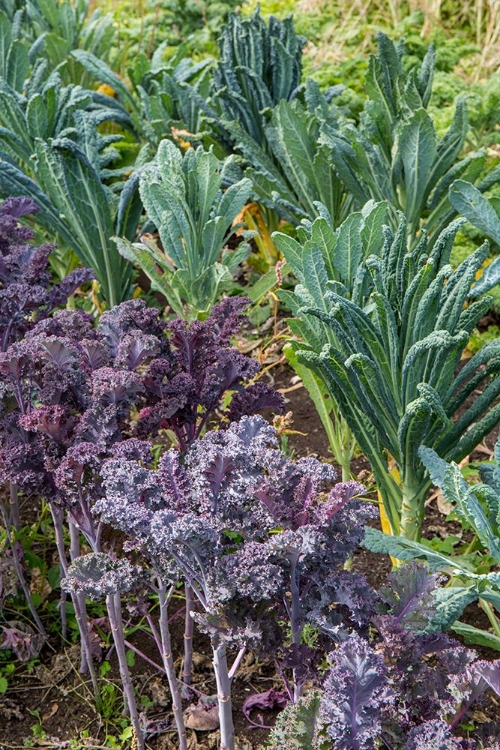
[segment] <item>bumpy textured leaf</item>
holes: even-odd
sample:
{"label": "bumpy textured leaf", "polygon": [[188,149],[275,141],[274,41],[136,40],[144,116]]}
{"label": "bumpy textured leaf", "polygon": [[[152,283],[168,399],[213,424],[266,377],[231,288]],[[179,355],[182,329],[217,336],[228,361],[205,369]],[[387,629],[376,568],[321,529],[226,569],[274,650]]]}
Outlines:
{"label": "bumpy textured leaf", "polygon": [[397,568],[389,575],[388,584],[380,589],[380,597],[389,608],[389,613],[394,619],[394,625],[401,625],[414,631],[422,630],[426,628],[435,611],[436,607],[433,594],[436,589],[437,576],[430,574],[426,565],[414,563]]}
{"label": "bumpy textured leaf", "polygon": [[162,250],[145,236],[141,244],[120,243],[120,252],[136,261],[150,278],[154,287],[164,295],[179,315],[183,315],[183,303],[187,303],[190,316],[208,310],[222,290],[230,281],[237,266],[250,252],[249,244],[243,243],[234,251],[222,252],[225,245],[236,229],[234,222],[249,199],[252,184],[245,178],[231,185],[226,191],[222,190],[225,171],[229,169],[232,161],[220,162],[213,153],[202,148],[191,149],[183,156],[178,148],[170,141],[161,141],[156,161],[142,171],[139,180],[139,191],[148,216],[158,230],[163,248]]}
{"label": "bumpy textured leaf", "polygon": [[328,722],[328,733],[339,750],[370,750],[381,731],[380,713],[383,708],[392,698],[385,673],[383,658],[371,650],[370,646],[358,636],[352,635],[329,656],[332,664],[324,684],[324,696],[321,708],[321,717]]}
{"label": "bumpy textured leaf", "polygon": [[491,526],[491,522],[477,496],[479,490],[474,487],[469,487],[465,484],[459,468],[455,464],[451,464],[445,474],[442,488],[446,499],[454,505],[457,513],[474,529],[480,540],[493,557],[500,561],[500,542],[496,530]]}
{"label": "bumpy textured leaf", "polygon": [[[485,255],[485,247],[479,249],[454,271],[448,263],[455,235],[464,220],[455,220],[431,245],[424,234],[414,248],[408,251],[407,221],[402,216],[396,234],[380,225],[387,205],[370,203],[359,213],[355,213],[336,231],[324,216],[302,226],[295,241],[276,233],[276,241],[300,282],[294,289],[294,302],[287,291],[279,294],[297,318],[290,326],[306,340],[303,348],[297,347],[297,360],[312,368],[322,380],[372,466],[394,531],[417,539],[426,495],[431,483],[418,450],[424,444],[442,458],[461,460],[500,418],[500,407],[495,403],[500,391],[498,373],[498,344],[492,344],[457,373],[457,367],[472,330],[487,307],[487,302],[465,306]],[[386,452],[394,459],[400,480],[396,485],[389,477]],[[481,386],[482,392],[459,417],[453,418],[474,391]],[[404,500],[404,525],[399,524]]]}
{"label": "bumpy textured leaf", "polygon": [[374,552],[383,553],[400,560],[409,561],[416,559],[424,559],[429,565],[430,569],[434,571],[451,570],[455,569],[460,570],[469,574],[468,568],[457,559],[449,557],[432,549],[422,544],[404,538],[384,534],[378,530],[366,526],[363,546]]}
{"label": "bumpy textured leaf", "polygon": [[452,185],[449,192],[450,200],[453,205],[460,214],[464,216],[473,224],[498,244],[500,244],[500,219],[492,206],[479,190],[471,184],[462,180],[456,180]]}
{"label": "bumpy textured leaf", "polygon": [[238,121],[252,138],[261,146],[265,126],[264,109],[277,104],[282,100],[292,99],[301,80],[302,60],[302,49],[306,40],[296,34],[291,17],[280,22],[272,16],[267,26],[262,18],[258,7],[249,19],[234,14],[230,15],[219,41],[220,59],[214,71],[213,82],[213,95],[226,121]]}
{"label": "bumpy textured leaf", "polygon": [[306,696],[296,703],[290,703],[279,715],[271,734],[270,741],[272,750],[330,750],[330,742],[325,736],[321,737],[316,735],[320,724],[319,717],[321,696],[321,692],[310,690]]}
{"label": "bumpy textured leaf", "polygon": [[399,140],[400,157],[404,170],[405,192],[405,203],[404,207],[405,213],[410,223],[418,226],[422,209],[422,204],[429,192],[429,181],[437,156],[436,134],[431,119],[424,109],[418,111],[404,124]]}
{"label": "bumpy textured leaf", "polygon": [[430,622],[428,630],[438,632],[452,628],[457,632],[455,625],[459,625],[458,620],[462,615],[466,607],[478,599],[479,594],[477,586],[473,585],[469,587],[461,587],[455,586],[451,587],[437,588],[434,592],[434,598],[437,606],[434,616]]}

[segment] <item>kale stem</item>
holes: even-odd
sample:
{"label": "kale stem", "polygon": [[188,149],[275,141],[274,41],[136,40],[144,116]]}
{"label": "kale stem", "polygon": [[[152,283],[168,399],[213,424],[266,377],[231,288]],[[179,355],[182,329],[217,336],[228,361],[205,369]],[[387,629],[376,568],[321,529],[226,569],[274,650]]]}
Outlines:
{"label": "kale stem", "polygon": [[278,671],[282,680],[290,701],[293,702],[293,691],[288,679],[286,675],[283,670],[281,665],[277,659],[274,659],[275,664]]}
{"label": "kale stem", "polygon": [[[13,542],[10,530],[10,521],[4,504],[0,499],[0,510],[3,520],[5,526],[6,542],[11,551],[13,565],[17,578],[22,590],[31,614],[40,633],[47,640],[47,634],[42,622],[37,612],[36,608],[32,599],[30,591],[26,581],[22,567],[17,555],[17,546],[21,547],[18,542]],[[13,525],[16,528],[14,521],[14,513],[12,513]]]}
{"label": "kale stem", "polygon": [[185,615],[184,646],[184,658],[182,676],[183,683],[189,686],[191,683],[193,648],[194,621],[191,615],[194,603],[194,596],[191,588],[186,582],[185,589],[186,604]]}
{"label": "kale stem", "polygon": [[167,587],[161,579],[158,579],[159,589],[158,587],[160,611],[160,629],[162,645],[162,659],[167,677],[172,698],[172,708],[179,738],[179,750],[187,750],[187,739],[182,710],[182,699],[176,673],[172,654],[171,639],[168,621],[168,606]]}
{"label": "kale stem", "polygon": [[[70,558],[73,563],[79,556],[80,554],[80,542],[79,533],[74,523],[68,521],[70,536]],[[89,668],[84,640],[82,637],[80,646],[81,656],[80,673],[85,674]],[[87,624],[87,613],[86,609],[85,596],[78,592],[75,596],[78,597],[80,610],[83,621]]]}
{"label": "kale stem", "polygon": [[500,637],[500,624],[493,611],[491,604],[480,597],[479,598],[479,602],[481,607],[487,616],[497,637]]}
{"label": "kale stem", "polygon": [[146,619],[150,628],[156,645],[159,653],[162,654],[162,648],[161,643],[156,626],[150,613],[148,612],[146,615]]}
{"label": "kale stem", "polygon": [[118,659],[119,667],[126,703],[137,742],[137,750],[145,750],[145,745],[144,736],[140,724],[134,691],[127,663],[123,627],[123,623],[121,613],[121,601],[119,591],[106,595],[106,605],[114,643]]}
{"label": "kale stem", "polygon": [[[86,618],[82,615],[79,596],[72,593],[72,599],[75,611],[75,615],[83,647],[85,651],[86,661],[93,687],[96,704],[100,706],[100,693],[92,658],[89,634]],[[62,513],[58,512],[54,504],[50,501],[49,505],[54,525],[56,544],[59,556],[61,571],[66,578],[68,570],[68,564],[65,547],[62,523]],[[63,603],[63,599],[61,599],[61,606]]]}
{"label": "kale stem", "polygon": [[19,505],[18,488],[16,484],[10,483],[10,507],[11,524],[17,531],[20,527],[20,516]]}
{"label": "kale stem", "polygon": [[141,658],[152,666],[157,670],[163,674],[165,673],[164,668],[155,662],[151,659],[145,654],[126,639],[124,639],[125,646],[131,650]]}
{"label": "kale stem", "polygon": [[[299,577],[297,565],[298,563],[298,556],[294,555],[291,561],[291,568],[290,572],[291,582],[291,621],[292,641],[294,645],[299,646],[301,641],[301,635],[302,629],[300,623],[300,598]],[[303,686],[298,680],[297,669],[293,667],[293,686],[294,702],[298,702],[302,694]]]}
{"label": "kale stem", "polygon": [[221,746],[221,750],[234,750],[234,726],[232,713],[231,690],[231,683],[228,671],[226,648],[225,644],[221,644],[216,647],[213,644],[213,652],[214,658],[213,662],[217,686],[217,692],[219,711]]}
{"label": "kale stem", "polygon": [[239,651],[235,659],[229,672],[229,678],[231,683],[237,671],[246,652],[246,647],[242,647]]}

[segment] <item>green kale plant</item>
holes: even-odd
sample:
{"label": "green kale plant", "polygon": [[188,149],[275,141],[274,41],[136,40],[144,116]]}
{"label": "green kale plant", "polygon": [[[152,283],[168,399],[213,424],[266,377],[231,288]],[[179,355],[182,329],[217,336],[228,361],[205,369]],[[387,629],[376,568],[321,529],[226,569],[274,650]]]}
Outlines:
{"label": "green kale plant", "polygon": [[29,196],[40,208],[35,221],[49,233],[59,235],[65,246],[73,250],[84,265],[94,269],[104,299],[110,307],[129,297],[131,266],[119,254],[110,238],[118,232],[133,239],[142,210],[138,195],[136,174],[123,181],[133,167],[119,170],[109,168],[119,155],[113,144],[122,140],[122,135],[102,135],[97,128],[103,122],[115,122],[125,125],[130,122],[128,114],[108,97],[96,102],[91,93],[78,86],[62,86],[60,75],[56,71],[38,88],[38,81],[28,79],[25,96],[21,95],[0,78],[2,105],[0,113],[0,192],[2,196]]}
{"label": "green kale plant", "polygon": [[143,235],[140,243],[133,244],[122,237],[116,239],[119,251],[125,258],[138,264],[151,280],[153,288],[161,293],[178,316],[192,318],[206,315],[225,289],[232,283],[234,272],[251,250],[247,242],[241,242],[235,250],[223,249],[240,225],[234,223],[250,197],[251,183],[246,178],[234,183],[224,191],[223,187],[232,164],[232,158],[221,163],[213,153],[202,148],[190,149],[183,155],[173,142],[165,140],[160,143],[156,161],[145,169],[140,179],[140,195],[149,219],[158,230],[161,245],[150,235]]}
{"label": "green kale plant", "polygon": [[208,96],[211,59],[207,58],[195,63],[184,56],[184,47],[179,48],[178,53],[167,62],[164,61],[166,43],[159,45],[150,59],[143,53],[139,53],[127,68],[127,75],[132,85],[132,90],[127,86],[119,75],[104,61],[89,51],[78,48],[72,52],[72,57],[79,62],[92,78],[110,87],[122,104],[130,114],[135,132],[141,137],[157,147],[162,138],[174,136],[178,129],[185,140],[201,140],[199,134],[204,131],[204,142],[208,142],[209,135],[204,124],[204,118],[214,115],[205,100]]}
{"label": "green kale plant", "polygon": [[265,133],[266,117],[265,112],[283,100],[290,101],[296,97],[301,82],[302,68],[302,49],[306,40],[296,34],[291,16],[282,22],[271,16],[267,25],[257,9],[249,18],[231,14],[219,40],[220,58],[214,70],[212,89],[212,99],[218,115],[222,118],[222,128],[228,128],[231,135],[231,124],[236,123],[260,146],[267,150],[267,141]]}
{"label": "green kale plant", "polygon": [[498,181],[498,171],[487,173],[486,155],[484,150],[462,155],[469,128],[466,103],[463,98],[458,98],[451,126],[442,137],[438,137],[428,106],[431,97],[435,63],[435,50],[430,47],[420,67],[413,67],[407,72],[404,68],[404,45],[396,44],[381,32],[377,35],[378,53],[370,57],[365,83],[368,96],[358,126],[344,119],[337,128],[326,122],[322,130],[322,141],[332,149],[335,169],[346,188],[360,206],[370,199],[378,201],[387,200],[391,211],[391,225],[395,229],[399,223],[398,210],[407,216],[409,241],[412,246],[417,243],[420,229],[426,228],[431,246],[456,215],[455,207],[449,202],[448,189],[453,181],[459,179],[476,184],[482,193]]}
{"label": "green kale plant", "polygon": [[109,58],[116,34],[112,14],[103,15],[97,8],[91,12],[89,0],[26,0],[17,12],[23,39],[30,40],[33,49],[40,49],[46,71],[52,71],[57,68],[65,84],[74,83],[89,85],[90,81],[81,67],[70,55],[71,51],[79,48],[84,49],[104,60]]}
{"label": "green kale plant", "polygon": [[12,19],[5,13],[0,10],[0,77],[6,81],[15,91],[22,91],[31,63],[31,59],[35,57],[37,52],[37,46],[29,48],[24,42],[22,35],[22,11],[17,11]]}
{"label": "green kale plant", "polygon": [[336,231],[330,213],[320,204],[315,204],[322,215],[313,222],[304,222],[297,230],[297,240],[277,232],[274,236],[275,243],[286,259],[288,265],[298,282],[293,291],[279,290],[279,297],[294,316],[289,323],[290,329],[296,338],[286,343],[284,350],[289,362],[302,380],[315,405],[329,440],[330,450],[341,469],[344,480],[350,476],[350,465],[356,446],[356,441],[336,401],[332,398],[323,380],[301,360],[300,354],[305,342],[320,352],[325,343],[334,343],[335,338],[329,326],[314,316],[299,314],[303,307],[314,305],[327,312],[331,308],[324,294],[329,287],[341,289],[345,296],[362,304],[366,295],[366,271],[360,271],[360,262],[384,246],[383,227],[387,221],[388,208],[386,203],[375,204],[367,204],[363,212],[352,213]]}
{"label": "green kale plant", "polygon": [[320,215],[318,202],[326,207],[336,227],[346,218],[353,204],[353,200],[336,174],[332,149],[321,142],[322,125],[326,121],[334,122],[333,115],[326,100],[315,83],[309,79],[305,88],[305,103],[281,101],[273,110],[265,127],[267,150],[245,133],[242,126],[233,122],[231,132],[236,138],[234,149],[244,157],[248,166],[244,174],[251,179],[254,186],[254,196],[259,203],[277,212],[279,216],[297,225],[303,219],[313,219]]}
{"label": "green kale plant", "polygon": [[[326,234],[324,218],[312,224],[310,240],[304,231],[296,244],[283,237],[276,236],[286,259],[300,280],[294,294],[283,297],[299,322],[292,324],[303,340],[293,345],[297,361],[310,368],[324,385],[371,464],[393,533],[412,539],[418,539],[424,514],[424,505],[431,482],[417,451],[422,444],[433,448],[443,459],[459,461],[471,452],[500,419],[500,406],[494,402],[500,393],[499,363],[500,342],[496,341],[483,348],[457,373],[457,365],[478,321],[490,307],[490,297],[475,298],[499,281],[493,274],[475,284],[477,274],[487,255],[487,242],[454,270],[448,263],[455,235],[462,222],[457,219],[431,244],[424,233],[414,248],[407,250],[408,223],[402,215],[396,232],[372,222],[374,212],[365,207],[364,212],[350,216],[339,230]],[[483,391],[470,406],[466,401],[478,387]]]}

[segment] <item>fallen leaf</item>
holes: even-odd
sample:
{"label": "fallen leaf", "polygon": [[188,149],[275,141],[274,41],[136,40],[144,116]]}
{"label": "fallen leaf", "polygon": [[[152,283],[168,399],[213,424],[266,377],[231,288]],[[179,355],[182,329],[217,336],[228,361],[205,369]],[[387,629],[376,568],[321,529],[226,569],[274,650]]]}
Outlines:
{"label": "fallen leaf", "polygon": [[42,723],[46,722],[47,721],[53,717],[57,712],[59,708],[58,703],[53,703],[49,711],[42,716]]}
{"label": "fallen leaf", "polygon": [[252,710],[266,710],[281,709],[285,707],[289,700],[288,696],[282,691],[276,690],[275,688],[271,688],[263,693],[259,693],[248,696],[244,702],[242,708],[243,713],[252,726],[265,726],[261,716],[259,715],[261,721],[255,722],[251,717]]}
{"label": "fallen leaf", "polygon": [[218,704],[211,699],[208,703],[206,699],[200,700],[195,704],[191,704],[184,712],[185,727],[199,731],[213,731],[219,727]]}
{"label": "fallen leaf", "polygon": [[171,694],[165,679],[161,676],[157,675],[150,680],[148,684],[147,691],[149,692],[154,703],[158,704],[162,706],[167,706],[171,704]]}

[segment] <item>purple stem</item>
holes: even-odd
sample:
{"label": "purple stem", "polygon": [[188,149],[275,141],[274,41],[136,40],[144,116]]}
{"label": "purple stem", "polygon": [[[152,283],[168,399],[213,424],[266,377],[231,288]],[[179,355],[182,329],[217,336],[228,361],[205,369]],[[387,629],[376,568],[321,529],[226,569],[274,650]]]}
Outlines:
{"label": "purple stem", "polygon": [[145,745],[144,734],[140,725],[136,701],[133,687],[127,663],[123,627],[123,623],[121,613],[121,601],[119,592],[106,595],[106,602],[107,610],[118,660],[120,673],[127,707],[135,736],[137,750],[145,750]]}
{"label": "purple stem", "polygon": [[22,567],[17,554],[17,547],[19,543],[12,541],[12,537],[10,531],[10,525],[6,509],[2,501],[0,501],[0,510],[5,526],[6,540],[7,544],[11,551],[13,564],[16,575],[23,592],[31,614],[41,635],[46,639],[47,635],[46,631],[34,605],[29,588],[26,581]]}
{"label": "purple stem", "polygon": [[246,647],[242,647],[239,651],[235,659],[229,672],[229,678],[231,683],[237,671],[246,652]]}
{"label": "purple stem", "polygon": [[[299,646],[301,641],[302,628],[300,622],[300,597],[299,576],[297,566],[298,560],[298,556],[293,556],[291,560],[291,572],[290,570],[291,582],[290,586],[291,594],[291,624],[292,640],[293,644]],[[303,683],[298,681],[297,667],[292,670],[293,676],[293,699],[295,703],[301,698],[303,690]]]}
{"label": "purple stem", "polygon": [[185,595],[186,599],[185,612],[184,648],[184,656],[182,678],[184,684],[189,686],[191,684],[193,649],[193,643],[194,621],[191,615],[194,603],[194,599],[192,590],[190,586],[186,584],[185,587]]}
{"label": "purple stem", "polygon": [[179,741],[179,750],[187,750],[187,738],[182,709],[182,701],[172,654],[171,639],[168,621],[168,603],[167,588],[163,581],[159,578],[158,582],[159,586],[158,590],[160,610],[160,628],[162,647],[161,654],[172,698],[172,712],[173,710]]}
{"label": "purple stem", "polygon": [[[72,599],[77,623],[86,658],[87,665],[93,687],[96,703],[100,705],[100,693],[96,675],[92,659],[89,632],[86,619],[83,615],[80,606],[80,601],[77,595],[72,594]],[[56,542],[62,574],[66,578],[68,570],[68,563],[66,555],[62,523],[62,514],[58,513],[53,503],[49,503],[51,514],[53,519]]]}
{"label": "purple stem", "polygon": [[[80,542],[79,533],[74,523],[68,520],[70,535],[70,559],[72,563],[80,556]],[[89,669],[89,668],[84,639],[81,639],[80,650],[81,655],[80,668],[80,673],[85,674]],[[79,593],[75,595],[78,598],[81,615],[85,623],[87,623],[87,617],[85,595]]]}
{"label": "purple stem", "polygon": [[477,696],[473,696],[475,697],[471,700],[463,702],[453,720],[450,726],[453,730],[460,722],[464,716],[468,711]]}
{"label": "purple stem", "polygon": [[276,658],[274,661],[281,678],[283,681],[284,686],[288,694],[290,701],[293,702],[293,691],[292,687],[281,666],[278,660]]}
{"label": "purple stem", "polygon": [[18,488],[16,484],[10,483],[10,512],[11,524],[17,531],[20,527],[20,514],[19,505]]}
{"label": "purple stem", "polygon": [[150,628],[156,645],[159,653],[161,654],[162,652],[161,642],[159,637],[158,632],[152,617],[149,612],[146,615],[146,619]]}
{"label": "purple stem", "polygon": [[59,611],[61,620],[61,633],[63,640],[67,640],[68,631],[67,618],[67,606],[66,608],[67,600],[67,595],[66,591],[61,590],[60,599],[58,606]]}
{"label": "purple stem", "polygon": [[228,671],[226,648],[225,644],[221,644],[216,647],[213,644],[213,653],[214,657],[213,661],[217,687],[217,693],[219,713],[221,750],[234,750],[234,726],[232,713],[231,690],[231,683]]}

